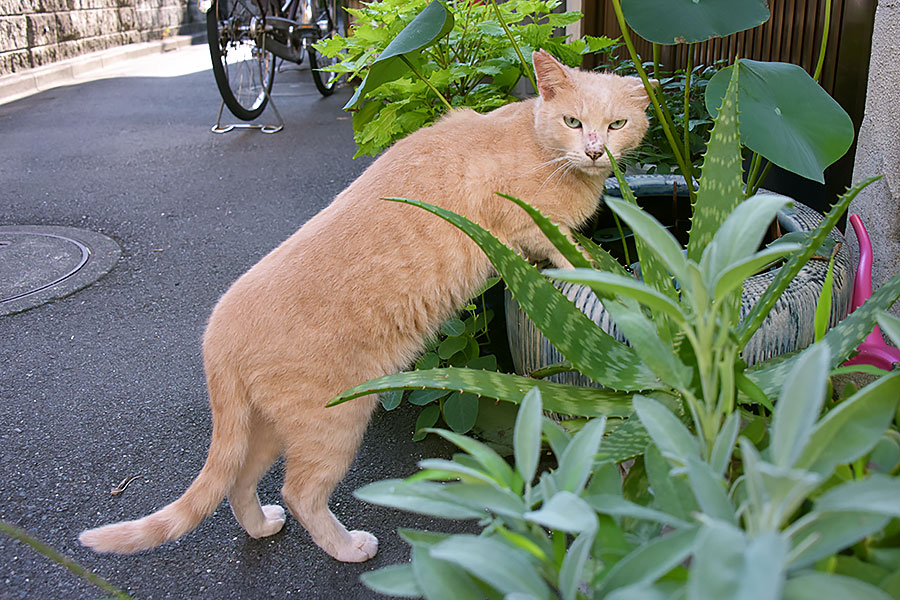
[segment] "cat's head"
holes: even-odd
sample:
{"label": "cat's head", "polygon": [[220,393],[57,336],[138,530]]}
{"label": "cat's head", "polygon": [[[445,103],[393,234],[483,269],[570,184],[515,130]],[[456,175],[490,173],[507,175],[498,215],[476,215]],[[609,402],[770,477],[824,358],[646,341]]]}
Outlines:
{"label": "cat's head", "polygon": [[640,79],[605,73],[581,71],[564,65],[542,50],[532,54],[540,94],[535,111],[535,130],[539,143],[551,153],[556,155],[569,166],[591,177],[606,177],[611,172],[611,166],[605,151],[606,146],[618,160],[626,150],[636,148],[649,127],[645,109],[649,106],[649,98]]}

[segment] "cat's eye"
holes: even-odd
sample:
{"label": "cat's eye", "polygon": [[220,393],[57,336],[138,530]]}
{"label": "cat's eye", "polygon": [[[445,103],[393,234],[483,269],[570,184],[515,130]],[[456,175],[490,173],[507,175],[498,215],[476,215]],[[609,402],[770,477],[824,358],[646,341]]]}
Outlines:
{"label": "cat's eye", "polygon": [[579,128],[583,125],[577,118],[569,116],[564,116],[563,120],[566,125],[571,128]]}
{"label": "cat's eye", "polygon": [[609,128],[609,129],[613,130],[617,130],[622,128],[626,125],[627,121],[627,119],[619,119],[621,120],[614,121],[610,123]]}

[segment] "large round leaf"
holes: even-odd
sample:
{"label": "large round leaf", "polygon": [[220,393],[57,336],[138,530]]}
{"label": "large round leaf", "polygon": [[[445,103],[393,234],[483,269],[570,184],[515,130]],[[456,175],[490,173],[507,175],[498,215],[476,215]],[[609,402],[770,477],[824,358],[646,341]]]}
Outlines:
{"label": "large round leaf", "polygon": [[[824,170],[847,152],[853,142],[854,130],[850,116],[801,67],[786,63],[756,61],[741,58],[736,65],[740,68],[738,99],[741,141],[744,145],[784,169],[824,184]],[[706,106],[711,115],[715,116],[730,79],[733,66],[722,70],[709,81],[706,93]]]}
{"label": "large round leaf", "polygon": [[622,10],[627,24],[644,39],[661,44],[672,44],[704,41],[714,37],[722,37],[760,25],[769,19],[769,10],[765,0],[622,0]]}

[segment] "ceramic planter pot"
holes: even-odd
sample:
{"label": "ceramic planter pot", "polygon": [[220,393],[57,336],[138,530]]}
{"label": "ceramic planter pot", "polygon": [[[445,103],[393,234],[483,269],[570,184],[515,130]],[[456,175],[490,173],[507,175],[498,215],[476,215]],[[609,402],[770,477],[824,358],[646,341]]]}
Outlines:
{"label": "ceramic planter pot", "polygon": [[[828,260],[812,259],[790,285],[745,349],[743,357],[749,365],[808,346],[814,341],[814,313],[827,271]],[[629,184],[639,202],[665,225],[671,225],[677,238],[689,229],[689,203],[683,177],[667,175],[637,175],[628,177]],[[505,304],[508,341],[516,371],[521,374],[561,362],[565,359],[532,323],[507,290]],[[841,244],[836,255],[833,274],[834,282],[830,327],[846,316],[850,303],[854,275],[849,252],[843,245],[843,236],[835,229],[829,236]],[[601,302],[589,287],[556,281],[555,286],[595,323],[619,340],[624,341]],[[813,230],[822,219],[822,214],[795,200],[793,205],[782,210],[776,217],[781,233]],[[752,276],[744,283],[741,306],[742,316],[746,315],[775,277],[775,269]],[[587,378],[577,372],[566,372],[548,378],[554,382],[578,385],[596,385]],[[622,196],[618,184],[611,178],[606,187],[607,195]]]}

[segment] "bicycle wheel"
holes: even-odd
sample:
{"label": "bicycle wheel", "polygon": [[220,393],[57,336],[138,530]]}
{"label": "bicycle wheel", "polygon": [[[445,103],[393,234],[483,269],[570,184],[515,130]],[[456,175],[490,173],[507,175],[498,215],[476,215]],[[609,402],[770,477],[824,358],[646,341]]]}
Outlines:
{"label": "bicycle wheel", "polygon": [[214,77],[224,103],[237,118],[247,121],[257,118],[265,109],[273,83],[275,62],[273,54],[263,50],[263,39],[260,10],[254,0],[215,0],[207,15],[207,30]]}
{"label": "bicycle wheel", "polygon": [[[324,97],[332,94],[338,85],[345,79],[345,75],[321,70],[340,62],[337,56],[329,58],[322,54],[310,44],[308,48],[308,52],[313,79],[317,89]],[[330,2],[326,0],[324,7],[317,20],[317,24],[322,35],[318,41],[328,39],[335,35],[346,36],[345,15],[338,2]]]}

